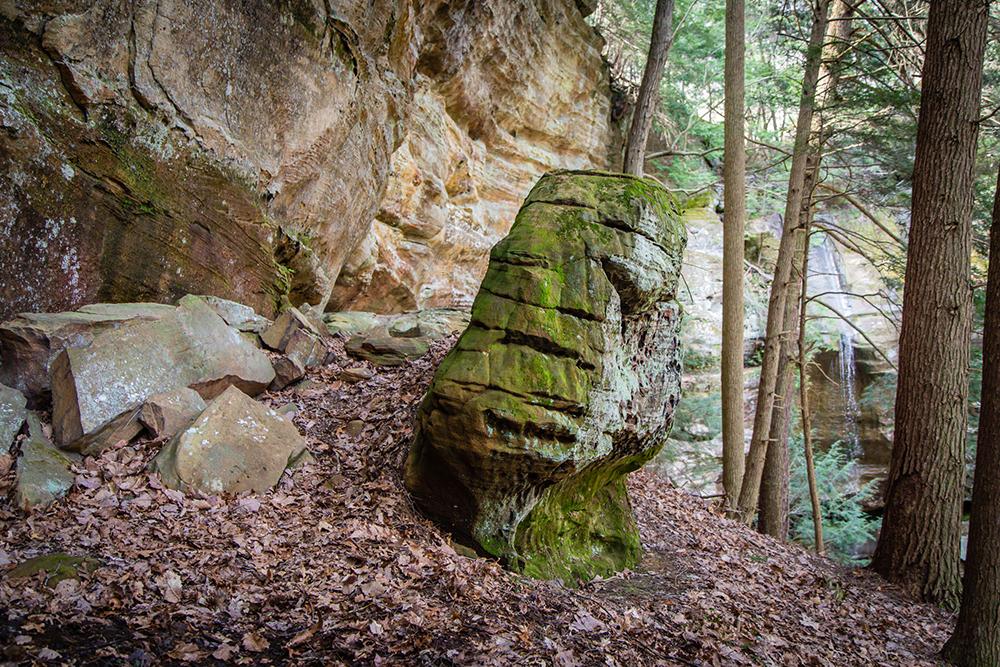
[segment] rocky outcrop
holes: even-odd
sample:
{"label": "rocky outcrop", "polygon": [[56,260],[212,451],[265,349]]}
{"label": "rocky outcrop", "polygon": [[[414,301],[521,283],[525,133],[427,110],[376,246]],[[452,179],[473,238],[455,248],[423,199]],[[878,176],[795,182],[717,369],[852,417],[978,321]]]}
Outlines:
{"label": "rocky outcrop", "polygon": [[53,430],[56,441],[62,447],[92,453],[121,440],[128,440],[140,431],[138,412],[147,397],[188,386],[207,398],[214,397],[233,384],[255,394],[265,389],[275,376],[267,355],[246,340],[199,297],[188,296],[181,299],[171,313],[157,320],[129,322],[95,337],[88,347],[65,349],[52,364]]}
{"label": "rocky outcrop", "polygon": [[[172,301],[189,291],[231,298],[271,317],[286,294],[293,303],[325,303],[345,261],[353,267],[336,299],[343,304],[359,298],[361,285],[380,306],[450,302],[470,293],[484,265],[485,249],[497,238],[530,182],[548,166],[604,165],[607,152],[607,80],[597,38],[572,0],[504,0],[411,3],[404,0],[283,1],[173,0],[30,2],[15,0],[0,5],[0,221],[0,319],[22,311],[63,311],[94,301]],[[391,172],[390,196],[376,217]]]}
{"label": "rocky outcrop", "polygon": [[417,433],[406,465],[406,484],[418,505],[462,539],[529,575],[573,580],[608,573],[636,563],[641,549],[623,478],[653,456],[665,441],[679,396],[680,368],[677,338],[680,311],[674,300],[686,236],[673,197],[652,181],[598,172],[557,172],[543,177],[529,194],[508,236],[493,249],[488,271],[473,306],[471,324],[442,363],[417,415]]}
{"label": "rocky outcrop", "polygon": [[370,234],[349,258],[334,293],[334,304],[387,312],[470,303],[485,272],[490,247],[506,234],[526,193],[545,171],[556,168],[607,168],[611,139],[609,83],[601,55],[602,42],[573,3],[560,0],[444,4],[427,22],[428,34],[420,60],[408,133],[392,157],[391,178]]}
{"label": "rocky outcrop", "polygon": [[151,464],[153,470],[160,473],[164,483],[172,488],[209,494],[236,493],[251,490],[260,492],[268,490],[276,484],[286,467],[295,463],[307,453],[304,439],[291,422],[234,387],[230,387],[212,401],[190,427],[180,432],[160,451]]}

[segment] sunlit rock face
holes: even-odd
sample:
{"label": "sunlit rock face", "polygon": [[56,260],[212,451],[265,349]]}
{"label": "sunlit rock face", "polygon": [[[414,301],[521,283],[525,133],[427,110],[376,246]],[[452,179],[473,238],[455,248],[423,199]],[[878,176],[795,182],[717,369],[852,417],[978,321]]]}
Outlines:
{"label": "sunlit rock face", "polygon": [[[64,311],[92,301],[172,301],[189,291],[232,298],[270,317],[286,293],[294,303],[325,304],[346,260],[353,267],[337,301],[389,306],[452,301],[470,292],[484,265],[484,250],[504,232],[495,221],[510,220],[520,198],[544,167],[604,164],[608,88],[597,39],[572,0],[410,3],[404,0],[287,0],[277,3],[252,0],[20,1],[0,3],[0,320],[22,311]],[[380,210],[391,169],[389,196]]]}
{"label": "sunlit rock face", "polygon": [[406,484],[418,506],[461,539],[532,576],[572,581],[605,575],[639,562],[639,538],[624,484],[625,475],[652,458],[666,440],[679,397],[681,369],[678,346],[680,311],[675,298],[686,236],[674,198],[654,182],[619,174],[559,171],[544,176],[531,191],[509,234],[493,248],[487,273],[473,305],[470,325],[442,362],[418,412],[415,439],[406,465]]}
{"label": "sunlit rock face", "polygon": [[601,168],[609,166],[611,134],[608,76],[600,55],[601,39],[586,23],[576,3],[559,0],[526,0],[495,2],[444,3],[420,19],[427,26],[407,135],[393,156],[387,190],[368,237],[353,251],[334,291],[333,305],[381,312],[470,303],[485,272],[489,248],[507,233],[525,195],[542,173],[553,168]]}

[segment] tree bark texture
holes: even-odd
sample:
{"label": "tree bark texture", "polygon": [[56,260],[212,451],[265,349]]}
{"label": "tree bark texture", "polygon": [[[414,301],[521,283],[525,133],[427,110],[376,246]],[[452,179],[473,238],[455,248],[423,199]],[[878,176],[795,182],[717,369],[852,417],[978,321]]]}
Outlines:
{"label": "tree bark texture", "polygon": [[883,523],[871,568],[925,600],[953,607],[958,604],[961,511],[967,419],[968,371],[972,312],[970,274],[972,192],[988,6],[987,0],[957,0],[930,3],[912,193],[912,209],[899,354],[899,375],[895,408],[895,431]]}

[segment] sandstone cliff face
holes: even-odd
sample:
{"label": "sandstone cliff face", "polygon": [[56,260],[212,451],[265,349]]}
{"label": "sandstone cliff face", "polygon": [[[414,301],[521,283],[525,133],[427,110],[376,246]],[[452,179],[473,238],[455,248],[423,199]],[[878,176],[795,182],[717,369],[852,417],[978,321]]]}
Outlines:
{"label": "sandstone cliff face", "polygon": [[556,0],[523,1],[504,3],[445,3],[423,21],[429,27],[421,56],[407,135],[393,156],[387,190],[369,234],[351,256],[333,293],[336,306],[387,312],[425,307],[471,303],[486,269],[489,249],[506,234],[525,196],[541,174],[553,168],[608,167],[611,141],[609,81],[600,53],[602,42],[573,3]]}
{"label": "sandstone cliff face", "polygon": [[553,166],[604,165],[606,152],[607,89],[596,37],[570,0],[533,0],[474,2],[340,1],[122,0],[5,1],[0,8],[0,318],[24,310],[64,310],[92,301],[170,301],[187,292],[213,293],[249,304],[269,315],[286,293],[295,302],[325,303],[346,260],[354,269],[338,291],[338,302],[391,306],[450,301],[449,294],[469,292],[485,264],[485,250],[503,231],[493,222],[510,216],[538,173]]}

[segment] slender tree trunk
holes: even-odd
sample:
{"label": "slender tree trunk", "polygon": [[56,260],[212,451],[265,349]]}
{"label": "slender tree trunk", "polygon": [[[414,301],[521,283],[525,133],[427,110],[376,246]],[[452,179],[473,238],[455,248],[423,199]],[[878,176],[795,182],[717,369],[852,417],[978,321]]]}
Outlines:
{"label": "slender tree trunk", "polygon": [[801,232],[799,222],[803,193],[803,187],[817,83],[822,57],[822,49],[828,18],[829,0],[818,0],[814,8],[815,14],[808,47],[785,211],[782,236],[771,289],[765,335],[765,343],[752,438],[746,461],[739,501],[739,517],[748,525],[756,514],[762,474],[769,442],[771,418],[778,377],[778,358],[782,337],[786,335],[784,324],[785,305],[791,280],[793,257]]}
{"label": "slender tree trunk", "polygon": [[[808,251],[803,258],[801,281],[799,315],[798,352],[799,356],[798,361],[800,384],[800,404],[806,469],[814,529],[814,541],[816,553],[822,556],[825,552],[821,507],[816,477],[811,433],[812,423],[808,392],[808,357],[805,343],[807,315],[808,285]],[[807,221],[805,232],[807,249],[809,245],[810,221]]]}
{"label": "slender tree trunk", "polygon": [[651,129],[660,85],[672,39],[672,27],[674,0],[657,0],[649,52],[626,143],[623,167],[625,173],[641,176],[643,172],[645,151],[649,133]]}
{"label": "slender tree trunk", "polygon": [[992,221],[984,339],[982,395],[970,529],[961,608],[955,632],[943,650],[945,657],[961,667],[992,667],[1000,664],[1000,522],[996,519],[1000,510],[1000,176],[999,174]]}
{"label": "slender tree trunk", "polygon": [[[794,369],[797,359],[797,338],[786,335],[781,342],[777,365],[777,384],[769,431],[769,441],[762,480],[758,528],[761,532],[783,540],[787,537],[789,522],[788,511],[789,457],[788,443],[794,391]],[[801,188],[803,194],[799,218],[801,227],[808,227],[812,213],[813,193],[818,182],[822,155],[829,133],[825,108],[833,102],[840,72],[840,64],[851,28],[850,15],[853,9],[843,0],[833,0],[830,6],[830,20],[826,28],[819,71],[805,167]],[[793,278],[785,302],[784,321],[786,330],[792,330],[798,321],[803,253],[808,251],[804,233],[796,245],[793,261]]]}
{"label": "slender tree trunk", "polygon": [[969,350],[972,318],[970,277],[972,191],[988,8],[985,0],[956,0],[930,3],[913,181],[912,209],[899,354],[899,375],[895,409],[895,431],[883,524],[871,567],[887,578],[904,586],[923,599],[953,607],[958,604],[961,510],[967,416]]}
{"label": "slender tree trunk", "polygon": [[723,286],[721,385],[723,453],[723,483],[727,508],[734,509],[737,504],[744,467],[744,385],[743,362],[744,320],[744,232],[746,212],[744,87],[745,83],[744,53],[745,49],[744,0],[728,0],[726,10],[724,163]]}

